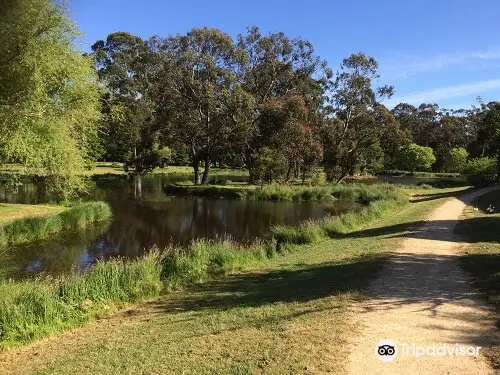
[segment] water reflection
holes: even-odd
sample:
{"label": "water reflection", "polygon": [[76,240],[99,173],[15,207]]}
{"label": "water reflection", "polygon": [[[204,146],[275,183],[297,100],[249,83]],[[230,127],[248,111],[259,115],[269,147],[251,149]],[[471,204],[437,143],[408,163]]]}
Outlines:
{"label": "water reflection", "polygon": [[[105,259],[118,256],[132,258],[139,256],[154,245],[162,248],[172,244],[183,245],[200,238],[219,239],[223,238],[239,242],[246,242],[265,236],[273,224],[296,224],[309,218],[319,218],[329,214],[337,214],[357,208],[352,202],[336,202],[332,205],[312,203],[245,201],[188,197],[177,197],[167,196],[163,191],[163,185],[172,181],[164,176],[154,176],[130,181],[123,178],[102,178],[95,180],[88,199],[98,199],[108,201],[113,211],[113,219],[107,224],[99,225],[73,233],[67,233],[61,236],[54,236],[50,241],[12,248],[7,260],[0,260],[1,267],[11,278],[42,273],[52,275],[67,273],[76,268],[83,268],[99,259]],[[5,194],[1,197],[5,200],[29,203],[43,201],[43,195],[37,187],[31,186],[18,190],[16,194]]]}

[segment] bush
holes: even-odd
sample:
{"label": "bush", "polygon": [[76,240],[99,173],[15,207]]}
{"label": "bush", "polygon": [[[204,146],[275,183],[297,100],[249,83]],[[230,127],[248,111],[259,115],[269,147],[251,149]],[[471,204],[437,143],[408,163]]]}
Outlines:
{"label": "bush", "polygon": [[467,181],[471,184],[475,186],[482,186],[492,184],[498,181],[498,176],[497,163],[495,159],[490,157],[482,157],[469,160],[466,166],[465,171],[467,177]]}
{"label": "bush", "polygon": [[434,162],[436,161],[432,148],[428,147],[421,146],[413,143],[409,145],[402,148],[395,156],[395,163],[397,166],[399,168],[407,170],[411,172],[429,170]]}
{"label": "bush", "polygon": [[450,150],[445,160],[445,168],[446,172],[463,173],[466,167],[469,155],[467,151],[463,148],[454,148]]}
{"label": "bush", "polygon": [[287,167],[287,161],[281,152],[268,147],[264,147],[258,151],[254,156],[254,161],[253,176],[256,181],[270,182],[281,179],[285,176]]}

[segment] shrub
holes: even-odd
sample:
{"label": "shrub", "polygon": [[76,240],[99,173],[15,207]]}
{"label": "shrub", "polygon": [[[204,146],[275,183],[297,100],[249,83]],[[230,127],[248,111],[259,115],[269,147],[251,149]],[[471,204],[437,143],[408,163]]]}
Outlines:
{"label": "shrub", "polygon": [[466,166],[465,171],[467,177],[467,181],[471,184],[475,186],[482,186],[494,183],[498,181],[498,177],[497,164],[495,159],[490,157],[482,157],[469,160]]}
{"label": "shrub", "polygon": [[428,147],[421,146],[413,143],[409,145],[402,148],[395,156],[395,162],[398,168],[404,169],[409,171],[414,172],[418,170],[429,170],[434,162],[436,161],[432,148]]}
{"label": "shrub", "polygon": [[445,168],[446,172],[463,173],[466,167],[469,154],[465,149],[460,147],[461,148],[455,148],[451,149],[446,157],[445,162]]}
{"label": "shrub", "polygon": [[253,176],[256,181],[271,182],[275,180],[283,178],[286,173],[287,165],[287,161],[281,152],[268,147],[264,147],[257,152],[254,156],[254,163]]}

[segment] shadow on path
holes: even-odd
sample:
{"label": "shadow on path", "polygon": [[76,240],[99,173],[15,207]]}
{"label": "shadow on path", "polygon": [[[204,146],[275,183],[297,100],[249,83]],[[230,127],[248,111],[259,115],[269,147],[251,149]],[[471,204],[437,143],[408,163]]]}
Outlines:
{"label": "shadow on path", "polygon": [[500,218],[496,217],[481,217],[461,220],[456,229],[457,220],[416,221],[390,226],[366,229],[358,231],[342,236],[342,238],[355,238],[385,236],[438,240],[456,242],[463,242],[465,237],[468,242],[500,242]]}

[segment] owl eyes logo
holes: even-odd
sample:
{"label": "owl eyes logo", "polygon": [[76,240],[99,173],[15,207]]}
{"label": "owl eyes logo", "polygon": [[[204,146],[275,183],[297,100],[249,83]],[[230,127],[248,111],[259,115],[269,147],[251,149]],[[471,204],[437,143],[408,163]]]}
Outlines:
{"label": "owl eyes logo", "polygon": [[378,359],[388,362],[393,360],[396,357],[397,353],[397,345],[394,341],[390,340],[380,340],[376,345],[376,355]]}
{"label": "owl eyes logo", "polygon": [[378,354],[382,356],[387,355],[394,355],[395,351],[395,350],[394,346],[387,345],[383,345],[378,347]]}

